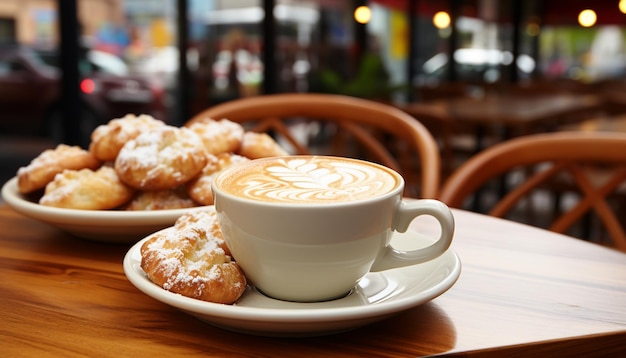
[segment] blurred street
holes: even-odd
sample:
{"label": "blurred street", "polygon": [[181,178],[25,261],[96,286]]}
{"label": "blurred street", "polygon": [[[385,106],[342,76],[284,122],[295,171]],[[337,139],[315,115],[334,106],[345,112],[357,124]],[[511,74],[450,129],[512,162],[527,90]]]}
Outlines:
{"label": "blurred street", "polygon": [[[54,148],[54,144],[48,140],[42,139],[19,137],[12,137],[0,136],[0,181],[3,185],[10,179],[16,175],[18,168],[27,164],[44,150],[50,148]],[[3,201],[0,197],[0,203]]]}

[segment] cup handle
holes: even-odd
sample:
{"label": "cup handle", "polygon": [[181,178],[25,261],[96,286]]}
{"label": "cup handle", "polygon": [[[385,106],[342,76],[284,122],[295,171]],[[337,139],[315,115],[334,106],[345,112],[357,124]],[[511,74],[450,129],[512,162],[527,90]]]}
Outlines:
{"label": "cup handle", "polygon": [[401,201],[396,210],[393,229],[398,232],[406,232],[411,222],[420,215],[428,215],[432,216],[439,222],[441,230],[438,240],[429,246],[419,249],[408,251],[401,251],[394,249],[391,245],[387,245],[380,253],[372,266],[371,271],[379,271],[422,263],[438,257],[446,251],[452,242],[455,227],[454,218],[450,209],[443,203],[437,200],[431,199],[419,199],[421,200]]}

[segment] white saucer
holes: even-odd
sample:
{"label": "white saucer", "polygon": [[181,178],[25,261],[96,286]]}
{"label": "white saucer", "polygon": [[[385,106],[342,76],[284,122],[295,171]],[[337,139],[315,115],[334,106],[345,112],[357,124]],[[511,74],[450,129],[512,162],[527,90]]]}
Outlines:
{"label": "white saucer", "polygon": [[2,196],[6,203],[17,211],[25,215],[56,227],[77,237],[103,242],[120,243],[133,243],[156,231],[173,225],[177,218],[189,210],[201,209],[206,207],[200,207],[185,209],[155,210],[149,211],[99,210],[88,210],[68,209],[51,207],[38,204],[35,198],[23,195],[18,192],[17,178],[15,177],[5,183],[2,188]]}
{"label": "white saucer", "polygon": [[[448,290],[458,279],[461,269],[461,263],[456,253],[450,249],[439,257],[423,264],[367,274],[352,292],[345,297],[331,301],[315,303],[299,303],[276,300],[263,295],[252,287],[233,305],[211,303],[182,296],[163,289],[149,280],[140,266],[141,260],[140,248],[147,237],[133,246],[127,253],[124,259],[124,271],[130,282],[147,295],[157,300],[172,306],[209,324],[233,331],[266,336],[310,336],[337,333],[378,321],[413,307],[426,303]],[[428,239],[420,238],[418,233],[410,232],[393,236],[392,243],[406,240],[415,241],[422,240],[426,246]]]}

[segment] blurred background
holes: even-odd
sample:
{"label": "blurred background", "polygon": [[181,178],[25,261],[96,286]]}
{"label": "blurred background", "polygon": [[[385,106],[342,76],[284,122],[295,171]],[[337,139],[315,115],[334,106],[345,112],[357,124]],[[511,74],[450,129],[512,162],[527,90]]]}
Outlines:
{"label": "blurred background", "polygon": [[621,94],[625,70],[626,2],[617,0],[447,0],[441,1],[407,0],[1,0],[0,5],[0,161],[3,183],[15,174],[16,169],[58,142],[85,146],[94,127],[128,113],[146,113],[177,126],[206,107],[236,98],[264,93],[299,92],[321,92],[338,93],[395,103],[425,100],[446,84],[459,83],[470,85],[462,90],[480,92],[497,85],[543,80],[573,90],[595,91],[608,84]]}

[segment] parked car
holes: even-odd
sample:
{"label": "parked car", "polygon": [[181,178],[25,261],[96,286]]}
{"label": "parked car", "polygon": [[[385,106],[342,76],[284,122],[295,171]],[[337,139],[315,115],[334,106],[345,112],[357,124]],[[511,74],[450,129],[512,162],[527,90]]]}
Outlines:
{"label": "parked car", "polygon": [[[61,72],[58,66],[58,55],[54,52],[37,51],[32,48],[21,46],[0,47],[0,130],[5,133],[46,136],[58,142],[62,137],[62,114],[60,104],[61,94],[60,90]],[[87,143],[91,132],[96,126],[129,113],[139,114],[144,113],[162,119],[164,111],[162,88],[147,77],[128,74],[123,61],[113,55],[88,50],[79,63],[80,75],[80,89],[82,101],[80,126],[81,142]]]}

